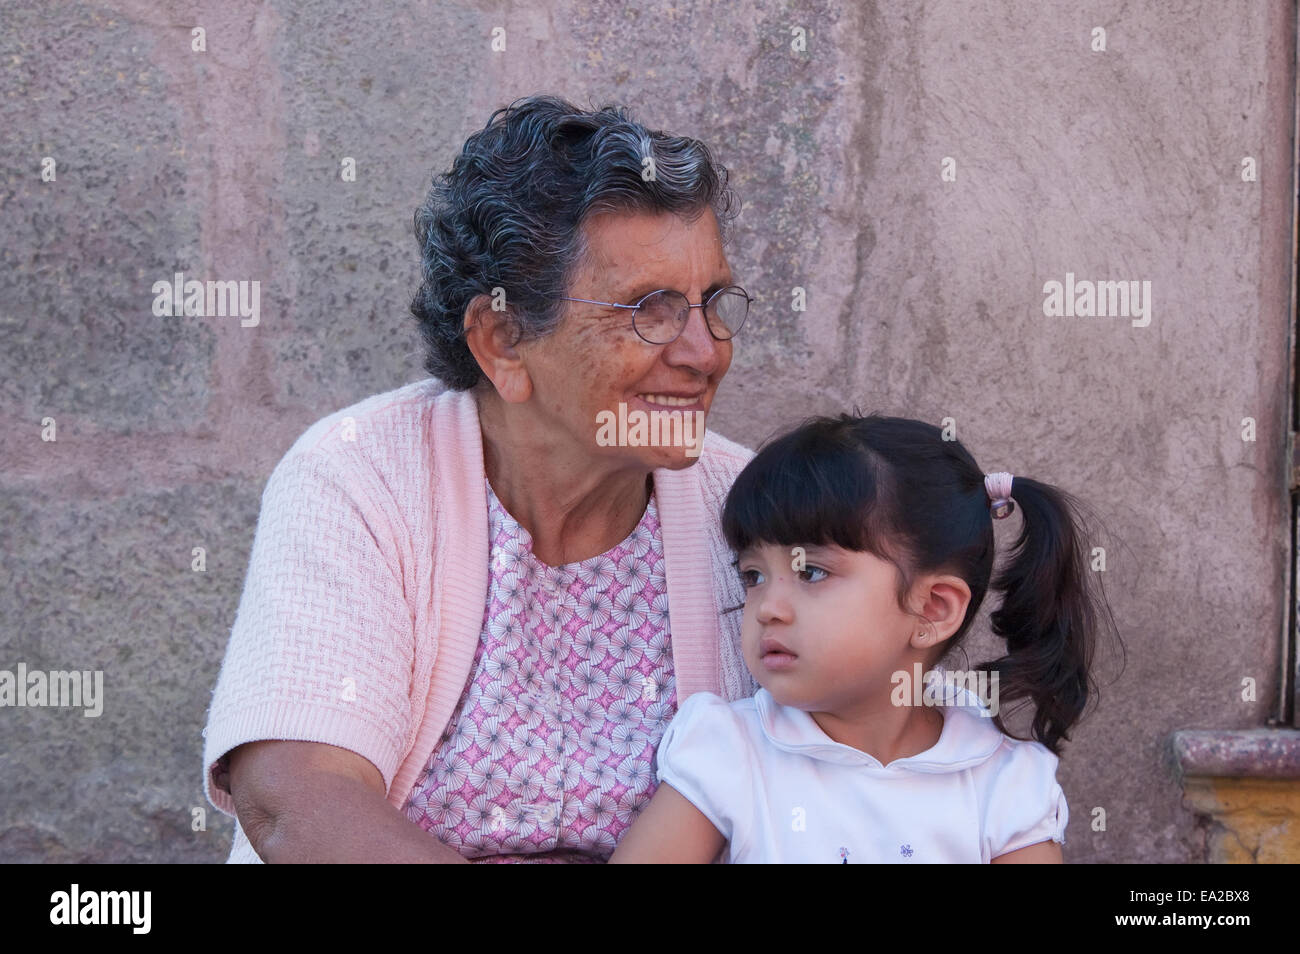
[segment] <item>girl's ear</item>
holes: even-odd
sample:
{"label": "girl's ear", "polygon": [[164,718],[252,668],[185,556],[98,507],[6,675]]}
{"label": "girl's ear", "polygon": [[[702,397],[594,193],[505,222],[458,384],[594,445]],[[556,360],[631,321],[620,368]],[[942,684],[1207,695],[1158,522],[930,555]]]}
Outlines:
{"label": "girl's ear", "polygon": [[964,619],[971,597],[969,586],[960,577],[950,574],[936,574],[924,578],[918,582],[921,604],[919,612],[926,622],[912,641],[912,645],[925,649],[931,648],[948,639],[959,629]]}

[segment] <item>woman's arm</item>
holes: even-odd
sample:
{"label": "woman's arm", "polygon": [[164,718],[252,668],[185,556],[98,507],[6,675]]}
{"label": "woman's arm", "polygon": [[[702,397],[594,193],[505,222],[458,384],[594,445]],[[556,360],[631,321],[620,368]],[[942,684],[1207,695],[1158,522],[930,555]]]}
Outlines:
{"label": "woman's arm", "polygon": [[349,750],[322,743],[277,740],[247,743],[230,752],[229,788],[242,829],[260,858],[269,863],[468,863],[464,857],[409,820],[388,803],[381,773],[370,761]]}
{"label": "woman's arm", "polygon": [[647,805],[620,841],[608,863],[654,863],[705,864],[713,861],[725,844],[725,838],[702,812],[667,783],[661,783]]}

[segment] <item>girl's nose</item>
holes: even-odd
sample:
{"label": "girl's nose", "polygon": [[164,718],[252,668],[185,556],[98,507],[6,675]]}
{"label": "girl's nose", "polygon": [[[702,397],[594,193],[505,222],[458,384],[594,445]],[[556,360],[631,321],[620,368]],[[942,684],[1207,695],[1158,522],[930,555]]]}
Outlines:
{"label": "girl's nose", "polygon": [[792,617],[792,605],[784,591],[784,587],[776,580],[764,587],[762,594],[758,597],[757,614],[758,621],[765,622],[773,620],[780,620],[789,621]]}

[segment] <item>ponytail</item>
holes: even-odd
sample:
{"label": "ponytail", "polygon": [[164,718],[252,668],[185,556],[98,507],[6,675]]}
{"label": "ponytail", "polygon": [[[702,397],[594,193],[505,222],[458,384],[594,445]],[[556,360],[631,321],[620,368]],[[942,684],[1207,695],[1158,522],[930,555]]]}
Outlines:
{"label": "ponytail", "polygon": [[1022,527],[1010,553],[1010,560],[997,572],[989,587],[1004,594],[1000,607],[989,615],[993,634],[1007,641],[1007,654],[980,667],[998,673],[1000,713],[993,719],[1002,732],[1012,736],[1003,723],[1004,703],[1018,700],[1033,704],[1032,736],[1055,754],[1084,711],[1090,692],[1097,691],[1090,675],[1097,627],[1103,620],[1114,621],[1089,567],[1086,530],[1080,501],[1056,487],[1016,475],[1011,494],[1023,517]]}

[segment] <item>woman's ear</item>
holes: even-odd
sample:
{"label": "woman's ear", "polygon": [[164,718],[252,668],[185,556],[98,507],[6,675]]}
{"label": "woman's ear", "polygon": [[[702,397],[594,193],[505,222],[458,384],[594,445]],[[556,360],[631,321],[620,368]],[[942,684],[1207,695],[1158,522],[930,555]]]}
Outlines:
{"label": "woman's ear", "polygon": [[491,308],[492,300],[488,295],[478,295],[468,305],[465,313],[464,326],[467,345],[485,375],[491,382],[502,399],[511,403],[523,403],[531,397],[532,383],[521,353],[515,346],[516,327],[508,312]]}

